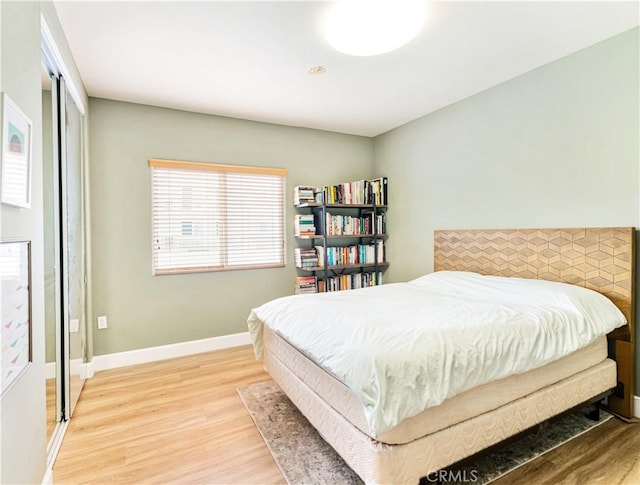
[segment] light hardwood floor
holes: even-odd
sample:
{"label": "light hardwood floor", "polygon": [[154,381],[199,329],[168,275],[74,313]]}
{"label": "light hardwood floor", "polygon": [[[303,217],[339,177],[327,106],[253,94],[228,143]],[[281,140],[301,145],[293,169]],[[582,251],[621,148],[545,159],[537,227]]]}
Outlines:
{"label": "light hardwood floor", "polygon": [[46,412],[47,434],[47,442],[50,440],[56,425],[56,378],[51,378],[46,380]]}
{"label": "light hardwood floor", "polygon": [[[237,387],[269,379],[261,364],[255,361],[250,347],[239,347],[199,355],[101,372],[87,382],[70,424],[54,469],[54,484],[106,483],[129,484],[281,484],[285,482],[236,392]],[[640,427],[612,420],[496,481],[496,485],[526,484],[625,485],[640,485]]]}
{"label": "light hardwood floor", "polygon": [[246,483],[279,484],[286,483],[238,396],[236,389],[250,383],[269,379],[260,362],[256,362],[249,346],[165,361],[100,372],[87,381],[69,426],[54,469],[54,484],[105,483],[139,484],[146,483],[209,483]]}

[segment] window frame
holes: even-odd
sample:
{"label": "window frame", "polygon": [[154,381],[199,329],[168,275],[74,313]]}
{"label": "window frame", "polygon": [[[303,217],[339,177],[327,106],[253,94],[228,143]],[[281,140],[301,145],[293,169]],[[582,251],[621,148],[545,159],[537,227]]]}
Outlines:
{"label": "window frame", "polygon": [[[286,267],[286,183],[287,169],[256,166],[221,164],[209,162],[197,162],[153,158],[149,159],[151,190],[151,259],[152,275],[157,276],[208,272],[231,271],[253,269],[262,269]],[[282,231],[281,236],[282,243],[281,250],[281,262],[237,265],[228,265],[229,255],[229,239],[227,231],[227,222],[226,217],[222,222],[224,230],[221,236],[222,245],[220,249],[221,257],[221,264],[213,266],[204,264],[200,266],[167,268],[156,268],[157,259],[155,246],[156,234],[156,212],[154,206],[155,199],[154,186],[154,172],[155,168],[164,169],[187,170],[218,173],[223,174],[227,173],[237,175],[270,175],[282,177],[281,208],[281,214],[280,218]],[[227,214],[227,206],[226,201],[219,209],[222,213]],[[226,197],[226,191],[222,197]]]}

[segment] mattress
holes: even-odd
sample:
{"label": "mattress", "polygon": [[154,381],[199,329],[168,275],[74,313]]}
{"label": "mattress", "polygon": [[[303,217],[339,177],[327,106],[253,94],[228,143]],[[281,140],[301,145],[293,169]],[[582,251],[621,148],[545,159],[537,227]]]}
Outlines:
{"label": "mattress", "polygon": [[412,281],[350,291],[281,297],[252,310],[247,321],[258,357],[263,343],[263,327],[268,327],[346,385],[362,403],[370,435],[378,439],[407,419],[473,388],[514,375],[520,375],[569,355],[623,324],[625,320],[619,309],[606,297],[585,288],[548,281],[487,276],[471,273],[445,271],[426,275]]}
{"label": "mattress", "polygon": [[[607,343],[605,337],[601,337],[582,349],[551,363],[523,374],[508,377],[474,388],[447,400],[443,404],[429,408],[417,415],[406,419],[376,439],[379,443],[392,444],[404,444],[496,409],[510,402],[554,384],[605,361],[607,354]],[[362,403],[347,386],[312,361],[277,334],[265,326],[264,331],[265,365],[275,360],[298,377],[316,394],[363,433],[371,437],[365,416]]]}
{"label": "mattress", "polygon": [[392,445],[373,440],[332,407],[270,352],[265,352],[264,361],[266,369],[292,401],[322,436],[366,483],[418,483],[420,478],[439,470],[595,397],[614,387],[616,382],[616,367],[614,361],[607,359],[589,368],[505,405],[404,444]]}

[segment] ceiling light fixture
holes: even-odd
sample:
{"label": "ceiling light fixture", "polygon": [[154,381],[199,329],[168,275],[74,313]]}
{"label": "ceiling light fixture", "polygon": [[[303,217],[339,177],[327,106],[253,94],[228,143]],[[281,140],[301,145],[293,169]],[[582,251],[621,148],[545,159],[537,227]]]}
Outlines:
{"label": "ceiling light fixture", "polygon": [[346,54],[356,56],[371,56],[389,52],[404,45],[414,38],[424,23],[426,12],[426,0],[342,0],[334,3],[328,12],[325,27],[325,35],[330,45],[335,49]]}

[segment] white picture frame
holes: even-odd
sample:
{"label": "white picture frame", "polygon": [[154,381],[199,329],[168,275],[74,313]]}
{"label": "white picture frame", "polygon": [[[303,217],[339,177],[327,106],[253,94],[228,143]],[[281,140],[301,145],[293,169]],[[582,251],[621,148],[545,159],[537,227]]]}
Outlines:
{"label": "white picture frame", "polygon": [[31,290],[31,241],[1,241],[0,246],[0,266],[2,270],[0,281],[0,298],[2,302],[0,310],[0,398],[2,398],[13,385],[24,373],[32,361]]}
{"label": "white picture frame", "polygon": [[31,121],[19,107],[11,100],[7,94],[2,93],[2,125],[1,156],[1,203],[23,208],[30,208],[31,204],[32,139],[33,126]]}

